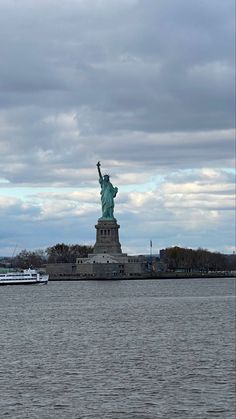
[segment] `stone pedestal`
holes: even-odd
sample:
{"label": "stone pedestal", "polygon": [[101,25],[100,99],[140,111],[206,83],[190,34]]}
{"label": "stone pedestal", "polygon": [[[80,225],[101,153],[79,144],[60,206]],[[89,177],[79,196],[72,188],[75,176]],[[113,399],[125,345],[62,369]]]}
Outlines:
{"label": "stone pedestal", "polygon": [[119,231],[120,225],[118,225],[115,219],[111,220],[98,220],[97,226],[95,224],[96,232],[96,244],[95,242],[93,253],[96,254],[108,253],[109,254],[122,254],[121,245],[119,241]]}

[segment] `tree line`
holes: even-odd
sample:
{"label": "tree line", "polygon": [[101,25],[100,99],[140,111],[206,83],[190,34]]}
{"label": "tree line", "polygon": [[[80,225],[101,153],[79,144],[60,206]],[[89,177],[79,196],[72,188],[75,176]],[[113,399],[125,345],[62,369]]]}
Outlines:
{"label": "tree line", "polygon": [[32,251],[29,251],[25,249],[20,252],[14,257],[12,259],[12,266],[23,269],[30,267],[30,266],[40,268],[46,264],[53,263],[75,263],[77,257],[87,257],[89,253],[93,253],[93,247],[91,246],[75,244],[73,245],[68,245],[64,243],[57,243],[55,246],[49,247],[45,250],[40,249]]}
{"label": "tree line", "polygon": [[196,271],[202,272],[217,271],[227,271],[236,270],[236,254],[227,255],[217,252],[211,252],[205,249],[199,248],[195,250],[176,246],[174,247],[167,248],[161,251],[161,261],[165,264],[166,270],[173,271],[179,270],[183,270],[187,272]]}
{"label": "tree line", "polygon": [[[186,272],[198,271],[198,272],[221,271],[229,271],[236,270],[236,254],[227,255],[217,252],[211,252],[205,249],[199,248],[196,250],[176,246],[160,250],[160,259],[164,266],[164,270],[171,271],[183,270]],[[11,265],[18,268],[25,269],[31,266],[39,268],[50,263],[75,263],[77,257],[86,257],[93,252],[93,246],[81,245],[78,244],[68,245],[64,243],[57,243],[56,245],[49,247],[45,250],[40,249],[32,251],[29,251],[25,249],[18,253],[15,257],[11,258]]]}

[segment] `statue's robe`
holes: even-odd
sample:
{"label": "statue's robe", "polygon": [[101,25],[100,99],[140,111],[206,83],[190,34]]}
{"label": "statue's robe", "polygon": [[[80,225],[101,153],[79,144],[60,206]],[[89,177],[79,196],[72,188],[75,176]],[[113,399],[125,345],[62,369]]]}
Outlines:
{"label": "statue's robe", "polygon": [[102,217],[107,218],[114,218],[113,216],[114,202],[114,197],[116,196],[118,189],[113,187],[113,186],[110,181],[105,181],[102,177],[99,181],[101,186],[101,190],[100,195],[101,193],[102,211]]}

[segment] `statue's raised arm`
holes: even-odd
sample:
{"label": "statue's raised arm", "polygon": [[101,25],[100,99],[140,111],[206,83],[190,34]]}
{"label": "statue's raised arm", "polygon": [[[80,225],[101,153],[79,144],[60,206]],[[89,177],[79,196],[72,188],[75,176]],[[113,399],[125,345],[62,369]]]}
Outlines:
{"label": "statue's raised arm", "polygon": [[114,198],[115,198],[118,191],[118,187],[113,187],[109,179],[109,175],[107,174],[106,173],[103,177],[100,168],[101,165],[99,160],[96,166],[97,166],[99,177],[99,182],[101,186],[101,190],[100,195],[101,193],[102,212],[102,216],[99,220],[114,220],[114,214],[113,216],[114,206]]}
{"label": "statue's raised arm", "polygon": [[99,179],[102,179],[102,176],[100,168],[101,164],[100,161],[98,161],[97,166],[99,177]]}

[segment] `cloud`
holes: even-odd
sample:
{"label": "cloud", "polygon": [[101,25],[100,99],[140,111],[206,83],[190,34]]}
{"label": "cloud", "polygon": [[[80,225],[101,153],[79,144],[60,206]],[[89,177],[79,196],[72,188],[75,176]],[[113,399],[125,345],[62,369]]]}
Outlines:
{"label": "cloud", "polygon": [[[144,183],[142,192],[138,192],[139,184],[133,184],[133,191],[125,191],[121,187],[116,199],[116,216],[121,226],[120,232],[123,251],[145,253],[148,241],[151,237],[157,250],[174,244],[189,247],[203,247],[211,249],[225,251],[233,246],[234,234],[231,223],[234,212],[234,193],[231,172],[202,169],[201,170],[172,173],[161,179],[145,190]],[[0,202],[0,213],[5,222],[1,230],[2,244],[11,243],[13,247],[17,244],[22,247],[32,246],[35,241],[34,234],[37,238],[36,248],[63,241],[71,243],[82,242],[95,243],[95,232],[94,225],[101,214],[99,188],[90,189],[82,188],[76,191],[70,190],[33,193],[23,200],[14,198],[2,198]],[[212,238],[217,241],[217,248]]]}
{"label": "cloud", "polygon": [[[37,142],[32,141],[34,135],[39,135],[41,128],[41,121],[37,122],[33,130],[28,133],[28,138],[23,136],[23,132],[19,134],[19,139],[12,149],[12,143],[4,139],[4,132],[2,139],[2,159],[0,163],[1,175],[9,181],[18,184],[58,185],[77,186],[81,183],[88,184],[95,179],[95,163],[101,156],[106,161],[108,166],[115,167],[114,174],[120,177],[120,182],[132,170],[132,179],[136,177],[135,172],[147,172],[147,167],[155,174],[162,171],[168,167],[174,168],[200,167],[204,164],[210,167],[234,167],[234,130],[229,130],[164,133],[157,133],[153,134],[136,132],[117,134],[111,136],[81,136],[79,132],[79,124],[72,114],[61,114],[54,117],[50,115],[47,120],[42,122],[47,141]],[[13,141],[13,136],[17,136],[17,128],[15,124],[14,134],[8,135]],[[50,131],[53,125],[54,130]]]}

